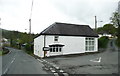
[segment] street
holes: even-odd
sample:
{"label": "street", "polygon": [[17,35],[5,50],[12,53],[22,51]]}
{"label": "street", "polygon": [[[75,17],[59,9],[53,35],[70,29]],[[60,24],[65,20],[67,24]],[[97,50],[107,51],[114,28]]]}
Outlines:
{"label": "street", "polygon": [[5,74],[46,74],[48,73],[44,70],[43,70],[42,66],[43,68],[43,64],[42,64],[37,60],[31,56],[27,54],[23,51],[11,48],[7,48],[11,51],[9,53],[3,56],[2,57],[2,73]]}
{"label": "street", "polygon": [[81,55],[71,56],[64,56],[58,57],[60,56],[47,58],[44,59],[52,63],[53,63],[62,69],[69,74],[113,74],[118,73],[118,50],[114,43],[115,40],[113,39],[111,40],[110,40],[107,47],[105,51],[100,53],[88,55],[84,55],[80,56]]}

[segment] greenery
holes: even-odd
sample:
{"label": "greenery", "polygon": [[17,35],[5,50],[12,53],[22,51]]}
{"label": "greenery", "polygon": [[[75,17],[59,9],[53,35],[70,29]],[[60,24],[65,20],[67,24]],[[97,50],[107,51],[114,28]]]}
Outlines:
{"label": "greenery", "polygon": [[99,48],[106,48],[108,43],[109,39],[107,36],[104,36],[98,39],[98,44]]}
{"label": "greenery", "polygon": [[3,55],[7,54],[8,52],[9,54],[9,50],[7,48],[3,48],[3,50],[0,50],[0,56]]}
{"label": "greenery", "polygon": [[117,10],[116,12],[114,12],[111,18],[110,17],[111,21],[116,28],[117,26],[117,32],[116,37],[117,35],[117,41],[116,41],[119,48],[120,46],[120,14]]}
{"label": "greenery", "polygon": [[[2,30],[2,37],[8,39],[10,42],[10,47],[18,48],[19,49],[23,49],[28,53],[33,53],[33,39],[37,36],[39,35],[37,34],[30,34],[25,32],[13,31],[6,30],[4,29],[0,29],[1,30]],[[6,44],[5,46],[7,46]],[[3,46],[4,48],[4,45]]]}
{"label": "greenery", "polygon": [[2,51],[0,49],[0,57],[2,55]]}
{"label": "greenery", "polygon": [[114,28],[116,27],[112,24],[106,24],[102,27],[97,28],[97,33],[102,34],[107,33],[105,34],[110,34],[114,36],[116,35],[117,29],[118,28]]}
{"label": "greenery", "polygon": [[26,43],[25,50],[26,48],[26,53],[31,54],[29,55],[33,55],[33,45],[27,44]]}

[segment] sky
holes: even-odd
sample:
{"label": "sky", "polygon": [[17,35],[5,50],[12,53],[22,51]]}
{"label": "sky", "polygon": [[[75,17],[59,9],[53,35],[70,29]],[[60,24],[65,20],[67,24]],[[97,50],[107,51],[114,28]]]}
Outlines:
{"label": "sky", "polygon": [[94,17],[97,16],[97,26],[100,27],[104,25],[105,24],[110,23],[110,18],[112,15],[112,13],[116,11],[118,6],[118,3],[120,0],[33,0],[33,3],[32,14],[30,18],[31,10],[32,0],[0,0],[0,19],[1,17],[0,24],[1,22],[0,27],[1,28],[9,30],[14,30],[24,32],[29,32],[29,20],[31,17],[31,32],[34,33],[39,33],[46,28],[55,22],[69,23],[76,24],[84,25],[88,25],[92,28],[94,28],[95,27],[94,22]]}

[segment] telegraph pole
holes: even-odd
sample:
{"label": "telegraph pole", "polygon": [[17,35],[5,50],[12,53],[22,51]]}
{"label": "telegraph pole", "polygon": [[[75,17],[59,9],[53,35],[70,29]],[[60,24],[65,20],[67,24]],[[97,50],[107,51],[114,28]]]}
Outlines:
{"label": "telegraph pole", "polygon": [[31,33],[31,19],[33,6],[33,0],[32,1],[31,8],[29,21],[29,35],[30,39],[29,37],[30,50],[32,50],[32,44],[31,43],[33,40]]}
{"label": "telegraph pole", "polygon": [[31,34],[31,19],[29,19],[29,34]]}
{"label": "telegraph pole", "polygon": [[97,31],[97,17],[95,15],[95,31]]}
{"label": "telegraph pole", "polygon": [[31,10],[30,14],[29,23],[29,34],[31,34],[31,19],[33,6],[33,0],[32,1]]}

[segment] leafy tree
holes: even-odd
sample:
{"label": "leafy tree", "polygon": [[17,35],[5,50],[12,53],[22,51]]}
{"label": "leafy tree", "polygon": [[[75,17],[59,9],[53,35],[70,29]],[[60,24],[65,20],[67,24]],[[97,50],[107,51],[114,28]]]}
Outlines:
{"label": "leafy tree", "polygon": [[97,33],[102,34],[106,33],[109,34],[115,35],[116,33],[116,28],[112,25],[114,24],[106,24],[102,27],[97,28]]}
{"label": "leafy tree", "polygon": [[116,10],[116,12],[114,12],[112,17],[111,18],[110,17],[111,21],[115,26],[120,27],[120,12],[119,14]]}
{"label": "leafy tree", "polygon": [[103,26],[103,30],[105,33],[114,35],[116,32],[116,28],[112,25],[114,24],[106,24]]}
{"label": "leafy tree", "polygon": [[[2,29],[0,28],[0,30],[2,30],[2,36],[4,38],[10,39],[11,47],[19,48],[20,49],[23,44],[28,44],[28,45],[26,45],[27,47],[25,47],[27,51],[28,48],[31,48],[31,46],[33,46],[33,44],[31,44],[33,42],[34,37],[36,37],[38,34],[27,34],[27,33],[19,32],[19,31],[9,31],[9,30]],[[28,46],[29,45],[29,46]]]}
{"label": "leafy tree", "polygon": [[117,27],[117,35],[118,39],[117,37],[117,43],[120,48],[120,12],[119,14],[116,10],[116,12],[114,12],[112,17],[110,18],[112,23],[115,24],[113,25]]}

